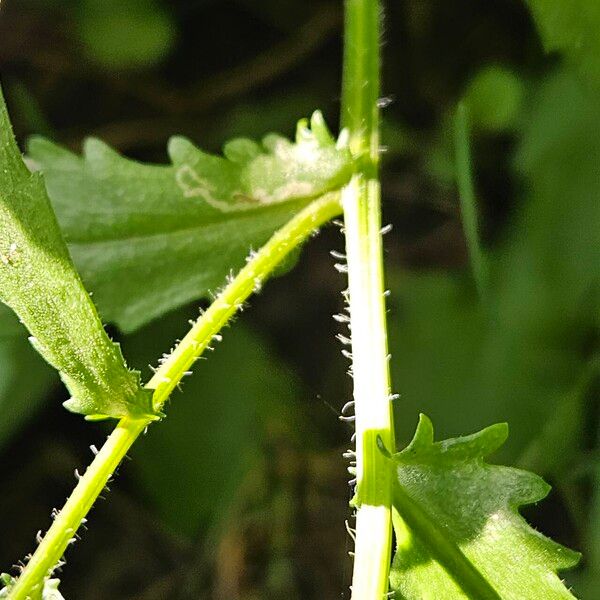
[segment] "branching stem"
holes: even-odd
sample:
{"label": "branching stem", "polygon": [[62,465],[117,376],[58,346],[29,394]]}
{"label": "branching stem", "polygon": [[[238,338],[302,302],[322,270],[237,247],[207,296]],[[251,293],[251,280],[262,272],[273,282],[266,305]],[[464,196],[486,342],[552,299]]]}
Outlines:
{"label": "branching stem", "polygon": [[356,427],[357,510],[355,555],[352,588],[352,600],[380,600],[387,597],[392,535],[392,473],[388,462],[379,449],[377,439],[379,435],[387,448],[395,449],[389,375],[383,273],[380,202],[380,187],[378,177],[379,149],[379,31],[380,9],[378,0],[346,0],[345,26],[344,79],[342,102],[342,125],[348,129],[350,136],[350,148],[358,163],[357,173],[342,192],[348,265]]}
{"label": "branching stem", "polygon": [[[264,246],[249,258],[247,263],[237,276],[231,280],[207,310],[198,320],[168,358],[162,364],[145,387],[154,390],[153,402],[156,409],[160,410],[171,393],[191,366],[230,318],[265,280],[290,252],[296,248],[321,226],[342,212],[339,195],[332,193],[311,203],[274,234]],[[24,569],[11,591],[9,600],[26,600],[33,596],[58,563],[82,522],[119,464],[134,442],[150,423],[150,419],[134,419],[127,417],[120,421],[82,477]]]}

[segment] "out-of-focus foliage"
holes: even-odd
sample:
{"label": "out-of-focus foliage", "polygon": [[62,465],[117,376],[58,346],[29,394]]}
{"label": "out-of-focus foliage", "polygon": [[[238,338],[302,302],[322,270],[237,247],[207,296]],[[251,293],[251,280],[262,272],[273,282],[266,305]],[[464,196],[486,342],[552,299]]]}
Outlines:
{"label": "out-of-focus foliage", "polygon": [[[492,65],[479,70],[469,82],[462,95],[462,101],[467,111],[469,125],[475,132],[485,135],[509,134],[518,127],[523,116],[524,97],[527,89],[527,84],[520,76],[508,68],[500,65]],[[429,149],[426,158],[428,169],[434,178],[452,187],[455,182],[455,166],[453,133],[456,108],[452,106],[443,116],[438,126],[438,135]],[[389,131],[396,152],[415,152],[415,145],[411,143],[409,134],[397,125]]]}
{"label": "out-of-focus foliage", "polygon": [[560,0],[526,0],[538,25],[539,31],[545,47],[549,51],[556,51],[563,52],[570,62],[586,77],[596,83],[600,83],[600,39],[597,33],[600,26],[600,4],[594,0],[571,0],[567,2]]}
{"label": "out-of-focus foliage", "polygon": [[100,2],[93,0],[82,0],[78,16],[78,30],[85,50],[92,59],[107,69],[130,69],[150,66],[162,60],[174,44],[176,37],[175,25],[170,13],[161,3],[154,0],[104,0]]}
{"label": "out-of-focus foliage", "polygon": [[564,399],[568,399],[587,363],[586,337],[593,336],[597,317],[600,280],[598,253],[600,246],[600,181],[597,168],[600,114],[592,94],[566,74],[558,74],[545,83],[532,99],[514,163],[518,173],[527,180],[527,192],[504,239],[488,252],[491,269],[489,289],[483,304],[476,297],[472,284],[462,275],[396,276],[393,283],[397,319],[392,327],[392,349],[396,358],[392,363],[403,396],[397,407],[404,440],[421,409],[439,421],[444,435],[458,434],[465,426],[475,428],[501,418],[508,419],[511,429],[510,447],[522,450]]}
{"label": "out-of-focus foliage", "polygon": [[471,122],[477,127],[486,131],[496,132],[511,129],[515,127],[521,114],[525,84],[518,75],[506,68],[499,66],[491,66],[483,69],[472,79],[464,96],[464,101],[467,108]]}
{"label": "out-of-focus foliage", "polygon": [[24,333],[17,336],[6,336],[0,337],[0,411],[4,417],[0,420],[0,451],[11,438],[36,411],[48,395],[49,388],[55,380],[54,373],[31,347]]}

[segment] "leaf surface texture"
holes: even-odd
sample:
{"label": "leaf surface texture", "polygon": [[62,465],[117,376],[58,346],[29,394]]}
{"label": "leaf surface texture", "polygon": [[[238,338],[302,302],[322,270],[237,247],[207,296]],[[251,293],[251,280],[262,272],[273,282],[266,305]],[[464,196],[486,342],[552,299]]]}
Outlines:
{"label": "leaf surface texture", "polygon": [[125,333],[134,330],[171,309],[216,291],[228,273],[241,267],[251,248],[258,248],[281,226],[312,199],[342,186],[350,177],[352,168],[349,151],[334,141],[318,111],[310,122],[299,121],[295,143],[275,134],[267,135],[260,144],[248,139],[233,140],[224,146],[224,157],[206,154],[185,138],[175,137],[168,143],[172,165],[148,165],[124,158],[97,139],[87,139],[82,158],[44,139],[33,138],[28,153],[44,172],[49,194],[75,262],[105,320],[116,323]]}
{"label": "leaf surface texture", "polygon": [[47,362],[57,369],[72,396],[65,404],[68,409],[93,417],[136,415],[151,413],[150,394],[141,388],[139,373],[128,370],[118,345],[111,341],[104,330],[95,308],[74,266],[59,228],[39,173],[31,173],[25,165],[15,142],[4,102],[0,94],[0,300],[12,308],[31,334],[30,341]]}
{"label": "leaf surface texture", "polygon": [[397,545],[391,576],[391,584],[398,597],[408,600],[465,600],[473,598],[495,600],[556,600],[573,598],[556,573],[577,564],[578,554],[561,546],[530,527],[518,511],[518,507],[539,501],[547,495],[549,487],[541,478],[527,471],[485,463],[484,459],[505,442],[508,427],[504,424],[494,425],[472,435],[437,442],[433,442],[433,426],[428,418],[422,414],[415,436],[407,448],[393,456],[397,477],[394,502],[400,515],[395,518]]}

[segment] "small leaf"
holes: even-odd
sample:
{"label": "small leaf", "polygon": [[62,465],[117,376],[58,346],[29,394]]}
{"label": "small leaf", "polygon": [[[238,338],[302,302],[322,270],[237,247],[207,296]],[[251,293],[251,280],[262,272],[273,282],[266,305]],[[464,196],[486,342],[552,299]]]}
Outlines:
{"label": "small leaf", "polygon": [[169,142],[169,153],[176,170],[176,180],[185,197],[195,202],[205,203],[222,213],[247,211],[296,199],[307,199],[316,197],[341,186],[348,180],[350,173],[350,157],[348,152],[340,150],[326,127],[321,113],[316,111],[311,119],[310,128],[307,120],[301,120],[297,126],[296,143],[276,134],[270,134],[264,137],[261,146],[247,139],[238,139],[228,143],[223,150],[226,158],[205,154],[185,138],[175,137]]}
{"label": "small leaf", "polygon": [[87,140],[83,159],[43,139],[32,139],[29,154],[43,170],[49,195],[76,265],[104,318],[129,332],[172,309],[216,290],[231,270],[242,266],[250,248],[257,248],[311,199],[341,186],[350,178],[352,167],[349,151],[338,147],[326,128],[320,114],[316,113],[311,122],[312,131],[302,122],[296,144],[279,136],[266,136],[261,145],[245,139],[231,141],[224,148],[226,158],[203,153],[185,138],[173,138],[168,147],[174,166],[145,165],[122,157],[97,139]]}
{"label": "small leaf", "polygon": [[23,162],[14,138],[3,99],[0,92],[0,300],[12,308],[32,335],[30,341],[42,356],[57,369],[73,397],[64,404],[70,410],[87,415],[120,417],[130,414],[141,414],[151,411],[150,393],[141,389],[139,374],[128,370],[118,346],[110,341],[103,328],[93,304],[74,267],[52,211],[40,174],[31,174]]}
{"label": "small leaf", "polygon": [[472,435],[438,442],[433,442],[433,426],[428,418],[422,415],[412,443],[404,450],[393,456],[397,477],[395,484],[394,504],[400,516],[395,519],[397,546],[391,574],[391,584],[398,597],[407,600],[453,600],[484,599],[505,600],[574,599],[555,572],[575,566],[580,555],[555,543],[530,527],[517,511],[520,506],[537,502],[547,495],[549,487],[542,479],[531,473],[517,469],[486,464],[484,458],[501,446],[507,435],[507,426],[503,424],[494,425]]}

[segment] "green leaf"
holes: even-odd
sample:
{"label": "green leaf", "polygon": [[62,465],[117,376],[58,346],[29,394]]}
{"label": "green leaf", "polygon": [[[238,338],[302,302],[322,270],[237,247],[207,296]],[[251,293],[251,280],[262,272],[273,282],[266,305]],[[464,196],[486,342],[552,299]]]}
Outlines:
{"label": "green leaf", "polygon": [[242,266],[250,248],[257,248],[311,199],[341,186],[349,179],[352,167],[349,152],[334,141],[318,112],[313,115],[310,130],[305,121],[299,122],[296,143],[274,135],[265,136],[261,145],[246,139],[233,140],[224,147],[225,158],[204,153],[184,138],[173,138],[169,145],[173,166],[145,165],[122,157],[98,140],[87,140],[82,158],[38,137],[30,142],[30,155],[44,171],[47,189],[74,260],[104,319],[115,323],[125,332],[131,331],[171,309],[206,295],[221,285],[229,272]]}
{"label": "green leaf", "polygon": [[33,336],[29,339],[42,356],[57,369],[73,397],[64,404],[69,409],[86,415],[119,417],[130,414],[139,414],[151,411],[150,394],[140,388],[139,374],[128,370],[118,346],[110,341],[103,328],[95,309],[74,267],[52,211],[40,174],[31,174],[24,164],[14,138],[3,99],[0,92],[0,300],[12,308]]}
{"label": "green leaf", "polygon": [[421,415],[416,433],[408,447],[393,456],[397,476],[394,495],[394,504],[400,516],[395,521],[397,544],[391,575],[391,584],[398,597],[407,600],[534,600],[573,599],[555,572],[574,566],[579,560],[578,554],[555,543],[530,527],[517,511],[520,506],[537,502],[547,495],[549,487],[542,479],[529,472],[485,463],[483,459],[496,450],[506,440],[508,428],[505,424],[494,425],[472,435],[438,442],[433,442],[433,426],[427,416]]}
{"label": "green leaf", "polygon": [[600,26],[600,3],[595,0],[526,0],[535,20],[546,51],[562,51],[571,63],[575,65],[582,74],[596,83],[600,82],[600,37],[598,33]]}

